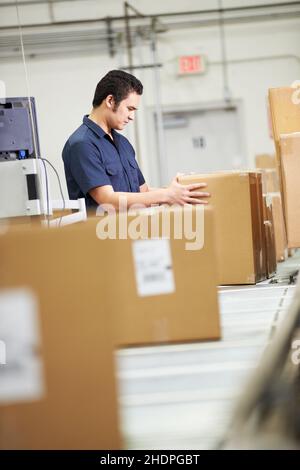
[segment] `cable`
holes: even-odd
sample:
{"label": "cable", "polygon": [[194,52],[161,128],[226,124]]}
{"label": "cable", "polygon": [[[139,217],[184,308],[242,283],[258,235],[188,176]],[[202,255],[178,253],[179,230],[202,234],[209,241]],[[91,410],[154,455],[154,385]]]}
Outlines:
{"label": "cable", "polygon": [[[47,162],[51,167],[54,171],[57,177],[60,190],[60,192],[63,203],[62,211],[64,211],[66,206],[65,200],[62,189],[60,178],[58,173],[56,169],[52,163],[48,160],[45,158],[41,158],[41,160],[42,160],[45,167],[45,162]],[[62,218],[63,217],[62,214],[59,220],[58,226],[61,226]],[[48,192],[47,194],[47,204],[48,202]],[[49,210],[48,208],[48,212],[49,214]],[[46,172],[46,167],[45,170]],[[47,183],[47,178],[46,181]],[[47,172],[46,173],[47,175]]]}
{"label": "cable", "polygon": [[48,176],[46,166],[44,160],[45,159],[41,159],[44,167],[45,176],[46,186],[46,190],[47,208],[47,215],[46,220],[47,218],[48,228],[49,226],[49,193],[48,180]]}
{"label": "cable", "polygon": [[63,210],[65,210],[66,205],[65,200],[62,189],[60,178],[58,173],[56,169],[52,163],[48,160],[45,158],[41,158],[42,161],[48,163],[54,171],[57,177],[60,191],[61,196],[63,203],[62,211]]}

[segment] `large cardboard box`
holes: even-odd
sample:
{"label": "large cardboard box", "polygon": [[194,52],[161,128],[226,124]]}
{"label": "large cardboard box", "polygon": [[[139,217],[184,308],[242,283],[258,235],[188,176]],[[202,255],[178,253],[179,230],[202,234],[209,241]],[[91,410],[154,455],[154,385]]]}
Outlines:
{"label": "large cardboard box", "polygon": [[273,132],[273,136],[276,152],[277,168],[279,173],[280,185],[284,210],[285,223],[287,224],[285,209],[286,206],[284,186],[282,170],[282,164],[280,142],[280,138],[281,134],[288,134],[298,132],[300,132],[300,88],[299,86],[295,88],[291,87],[273,88],[269,90],[269,103]]}
{"label": "large cardboard box", "polygon": [[[3,398],[3,386],[0,395],[0,449],[120,449],[121,444],[118,426],[117,399],[113,353],[114,345],[109,307],[106,301],[104,284],[107,274],[102,266],[109,265],[108,252],[102,248],[94,233],[83,224],[63,229],[24,229],[17,227],[0,236],[0,305],[2,295],[10,295],[10,306],[5,319],[1,310],[0,321],[2,326],[12,320],[12,326],[7,336],[7,364],[0,367],[1,385],[8,385],[8,396]],[[37,324],[33,329],[40,332],[38,343],[19,349],[17,332],[21,329],[29,330],[30,322],[26,297],[21,301],[13,289],[26,288],[36,300]],[[41,372],[34,380],[41,382],[41,394],[28,396],[29,383],[24,372],[22,380],[22,368],[27,368],[29,377],[33,370],[35,356],[41,365]],[[21,380],[18,391],[18,399],[14,398],[13,388]],[[28,368],[22,358],[28,356]],[[29,356],[29,349],[34,351]]]}
{"label": "large cardboard box", "polygon": [[[194,240],[187,233],[189,223],[184,223],[184,211],[180,208],[175,209],[159,208],[139,212],[135,215],[121,214],[117,215],[117,223],[116,238],[124,238],[116,240],[114,246],[113,283],[108,289],[113,313],[115,340],[118,346],[153,344],[219,339],[221,335],[217,289],[217,268],[215,242],[215,230],[212,209],[189,207],[186,213],[189,221],[193,224]],[[114,216],[97,217],[87,222],[91,226],[97,223],[97,234],[104,233],[103,226]],[[135,240],[125,237],[128,232],[131,237],[135,227],[137,235]],[[125,222],[126,229],[120,234],[119,228],[121,221]],[[151,226],[156,228],[151,234]]]}
{"label": "large cardboard box", "polygon": [[219,284],[253,284],[266,278],[266,269],[264,251],[265,247],[263,218],[261,174],[249,172],[219,172],[221,173],[182,176],[178,179],[181,184],[187,184],[201,182],[207,182],[207,191],[211,193],[210,204],[214,208],[216,225],[217,254],[219,274]]}
{"label": "large cardboard box", "polygon": [[300,167],[300,132],[289,134],[282,134],[280,137],[280,146],[282,178],[282,187],[285,219],[287,236],[288,248],[296,248],[300,246],[300,187],[299,183]]}

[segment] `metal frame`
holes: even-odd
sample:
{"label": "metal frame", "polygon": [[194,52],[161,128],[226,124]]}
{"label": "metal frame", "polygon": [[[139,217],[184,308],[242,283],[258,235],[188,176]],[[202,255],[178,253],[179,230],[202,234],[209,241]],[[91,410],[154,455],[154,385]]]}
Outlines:
{"label": "metal frame", "polygon": [[[178,12],[160,13],[144,15],[140,15],[143,19],[148,20],[163,18],[171,18],[191,16],[204,16],[215,15],[215,17],[205,19],[208,21],[207,25],[211,25],[212,21],[216,24],[218,24],[220,20],[220,14],[224,15],[230,13],[234,15],[231,17],[223,17],[225,23],[231,19],[241,21],[243,16],[239,17],[234,14],[239,13],[261,11],[266,10],[267,14],[263,16],[265,21],[266,19],[272,20],[276,19],[276,14],[283,15],[287,14],[291,17],[295,17],[296,11],[280,12],[280,9],[289,8],[300,7],[300,1],[296,1],[292,2],[284,2],[276,4],[263,4],[224,8],[217,8],[204,10],[184,11]],[[58,21],[54,23],[28,24],[23,26],[23,29],[39,27],[42,28],[49,26],[53,26],[73,24],[85,24],[103,22],[107,22],[107,17],[87,20]],[[112,22],[121,21],[134,21],[140,18],[136,15],[127,15],[121,16],[108,17]],[[30,0],[22,2],[18,2],[19,6],[41,3],[45,4],[49,3],[48,0],[40,0],[36,1]],[[247,16],[250,21],[256,21],[260,18],[258,14],[253,16]],[[7,27],[0,27],[0,30],[16,29],[18,26],[9,26]],[[15,5],[11,3],[0,4],[0,8],[5,6],[8,7],[14,7]],[[61,2],[66,0],[54,0],[53,4]],[[267,12],[271,10],[276,10],[273,14]],[[128,4],[131,9],[137,11]],[[300,15],[300,10],[296,12]],[[167,23],[166,27],[170,27]]]}

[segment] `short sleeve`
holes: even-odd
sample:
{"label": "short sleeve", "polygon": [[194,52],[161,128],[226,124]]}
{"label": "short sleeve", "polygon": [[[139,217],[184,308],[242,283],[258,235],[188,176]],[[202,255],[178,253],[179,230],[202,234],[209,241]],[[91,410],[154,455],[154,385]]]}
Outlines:
{"label": "short sleeve", "polygon": [[70,147],[70,158],[69,162],[72,175],[74,179],[84,194],[87,195],[90,190],[98,186],[111,185],[111,181],[106,173],[105,168],[102,162],[98,151],[92,144],[85,142],[77,142]]}
{"label": "short sleeve", "polygon": [[139,186],[143,185],[145,182],[144,176],[143,175],[139,167],[137,160],[136,161],[135,151],[133,147],[130,143],[129,141],[126,141],[127,144],[130,152],[132,155],[135,161],[138,173],[138,178]]}
{"label": "short sleeve", "polygon": [[139,186],[142,186],[145,182],[144,176],[143,175],[139,167],[138,168],[138,176]]}

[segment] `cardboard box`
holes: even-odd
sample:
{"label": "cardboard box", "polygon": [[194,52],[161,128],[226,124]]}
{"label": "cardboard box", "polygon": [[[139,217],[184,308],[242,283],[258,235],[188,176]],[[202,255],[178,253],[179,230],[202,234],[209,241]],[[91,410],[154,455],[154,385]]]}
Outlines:
{"label": "cardboard box", "polygon": [[265,252],[267,271],[267,277],[270,278],[274,276],[276,272],[277,264],[276,259],[275,238],[274,225],[272,203],[272,199],[267,195],[263,195],[264,207],[264,218],[265,236],[266,248]]}
{"label": "cardboard box", "polygon": [[275,155],[265,154],[258,154],[260,155],[256,155],[255,160],[256,168],[259,169],[272,169],[276,168],[276,162]]}
{"label": "cardboard box", "polygon": [[[261,273],[262,279],[268,277],[267,254],[267,248],[266,233],[264,221],[264,205],[262,183],[262,172],[254,172],[250,174],[250,181],[255,180],[256,185],[250,183],[251,201],[251,208],[253,215],[252,229],[254,234],[255,234],[257,226],[259,236],[257,242],[257,246],[261,246],[261,257],[257,255],[256,265],[258,266]],[[256,193],[254,194],[254,188]]]}
{"label": "cardboard box", "polygon": [[300,247],[300,187],[299,183],[300,167],[300,132],[289,134],[282,134],[280,137],[280,152],[282,176],[282,188],[287,239],[288,248],[295,248]]}
{"label": "cardboard box", "polygon": [[264,252],[265,246],[264,237],[261,177],[260,173],[246,172],[224,172],[220,173],[182,176],[178,179],[181,184],[188,184],[202,182],[207,182],[207,191],[211,192],[210,204],[214,208],[216,225],[217,252],[219,275],[219,284],[253,284],[266,278],[266,270]]}
{"label": "cardboard box", "polygon": [[[17,401],[7,402],[0,399],[0,449],[121,449],[121,442],[118,427],[117,402],[113,353],[113,339],[110,313],[103,286],[107,275],[102,267],[109,263],[107,251],[102,249],[94,233],[82,223],[63,229],[48,229],[35,228],[30,230],[17,227],[0,236],[0,295],[7,289],[25,287],[36,297],[41,349],[36,352],[42,364],[42,381],[44,389],[41,397],[28,399],[21,396],[28,386],[26,381]],[[2,366],[0,373],[10,372],[11,344],[8,340],[7,347],[7,366]],[[15,302],[14,293],[10,301]],[[11,315],[16,313],[12,307]]]}
{"label": "cardboard box", "polygon": [[269,103],[273,132],[273,136],[276,152],[276,160],[280,183],[280,188],[284,210],[285,223],[287,224],[285,212],[285,208],[286,204],[283,183],[280,141],[280,135],[300,132],[300,107],[299,102],[300,92],[300,88],[283,87],[281,88],[275,88],[269,89]]}
{"label": "cardboard box", "polygon": [[[200,244],[193,245],[193,241],[186,237],[186,226],[182,225],[184,211],[180,208],[172,210],[165,208],[152,209],[140,212],[135,215],[121,214],[117,216],[117,224],[116,238],[118,238],[120,221],[127,219],[126,225],[131,232],[133,226],[138,227],[137,240],[126,239],[116,240],[114,247],[113,284],[110,289],[110,296],[117,346],[125,346],[219,339],[221,335],[217,288],[217,270],[213,210],[202,207],[200,208],[190,207],[188,211]],[[89,220],[86,224],[98,224],[103,224],[114,216],[106,216],[106,220],[100,217]],[[151,240],[149,237],[151,226],[157,229]],[[161,227],[170,227],[169,240],[167,231]],[[186,250],[197,245],[199,249]],[[162,240],[154,239],[162,236],[167,238]],[[181,237],[180,227],[185,227]],[[204,235],[204,243],[201,249],[201,242]],[[197,225],[195,225],[197,214],[199,214]],[[177,234],[178,239],[173,235]]]}
{"label": "cardboard box", "polygon": [[283,134],[292,133],[300,131],[300,108],[299,104],[300,88],[284,87],[280,88],[273,88],[269,89],[269,100],[273,132],[274,142],[279,143],[280,135]]}
{"label": "cardboard box", "polygon": [[[135,244],[140,241],[126,238],[128,229],[139,220],[137,215],[116,214],[116,228],[113,234],[114,240],[101,240],[96,237],[99,224],[113,222],[113,216],[89,218],[83,225],[88,233],[89,254],[87,257],[91,273],[100,269],[100,273],[97,277],[101,286],[99,290],[99,298],[107,296],[107,307],[114,326],[114,341],[117,346],[156,344],[162,343],[219,339],[221,335],[217,291],[217,270],[215,242],[215,232],[212,209],[202,207],[188,207],[192,226],[192,238],[183,230],[182,237],[178,231],[183,214],[182,208],[169,209],[161,207],[139,212],[141,228],[137,237],[143,241],[146,247],[149,241],[151,256],[149,262],[154,264],[150,237],[151,220],[158,220],[159,231],[153,234],[153,238],[162,236],[166,237],[165,226],[162,222],[164,212],[167,216],[170,229],[170,240],[157,250],[170,250],[170,260],[168,271],[172,273],[174,288],[166,293],[163,286],[166,280],[168,285],[168,276],[159,280],[157,293],[140,295],[136,276],[137,270],[134,254]],[[119,236],[119,225],[125,219],[126,230]],[[79,229],[74,226],[58,229],[66,233]],[[161,257],[161,252],[158,252],[157,263]],[[105,279],[99,277],[104,271]],[[195,243],[200,236],[200,243]],[[79,246],[85,245],[84,240]],[[104,238],[108,237],[105,231]],[[201,213],[199,218],[196,213]],[[145,275],[149,275],[146,269]]]}

